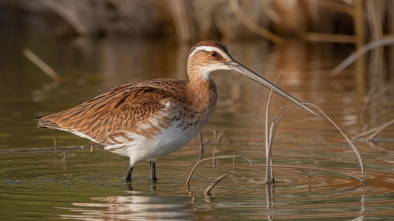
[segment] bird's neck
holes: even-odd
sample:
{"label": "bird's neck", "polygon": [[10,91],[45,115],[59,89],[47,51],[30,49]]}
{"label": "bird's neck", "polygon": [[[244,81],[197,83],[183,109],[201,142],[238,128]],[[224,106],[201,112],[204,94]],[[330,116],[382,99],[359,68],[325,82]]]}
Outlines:
{"label": "bird's neck", "polygon": [[193,110],[200,113],[205,112],[210,112],[211,109],[212,113],[216,103],[217,93],[216,86],[209,73],[207,74],[203,74],[192,71],[194,70],[189,70],[188,75],[189,73],[189,82],[187,88],[187,97],[190,105]]}

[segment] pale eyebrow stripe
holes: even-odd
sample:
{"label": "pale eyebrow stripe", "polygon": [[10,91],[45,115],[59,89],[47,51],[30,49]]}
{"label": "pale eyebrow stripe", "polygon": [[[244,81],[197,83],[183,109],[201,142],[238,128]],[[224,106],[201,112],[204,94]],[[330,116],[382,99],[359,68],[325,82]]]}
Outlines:
{"label": "pale eyebrow stripe", "polygon": [[197,47],[190,53],[189,58],[193,56],[193,55],[199,51],[215,51],[221,55],[221,56],[225,58],[229,58],[227,54],[226,54],[221,50],[215,47],[207,46],[199,46]]}

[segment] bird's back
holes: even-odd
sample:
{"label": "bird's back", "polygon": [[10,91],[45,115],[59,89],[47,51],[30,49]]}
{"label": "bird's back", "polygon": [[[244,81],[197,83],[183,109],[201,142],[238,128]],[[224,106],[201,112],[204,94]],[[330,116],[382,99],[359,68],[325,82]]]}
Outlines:
{"label": "bird's back", "polygon": [[[185,81],[166,79],[155,80],[128,84],[117,87],[107,92],[77,106],[61,112],[47,115],[37,118],[39,127],[68,131],[101,144],[112,144],[110,135],[118,131],[128,130],[132,132],[149,133],[149,131],[140,131],[149,129],[146,125],[158,123],[161,128],[166,127],[172,119],[169,119],[173,108],[173,104],[180,103],[184,100],[184,92],[187,82]],[[143,125],[146,128],[139,128]]]}

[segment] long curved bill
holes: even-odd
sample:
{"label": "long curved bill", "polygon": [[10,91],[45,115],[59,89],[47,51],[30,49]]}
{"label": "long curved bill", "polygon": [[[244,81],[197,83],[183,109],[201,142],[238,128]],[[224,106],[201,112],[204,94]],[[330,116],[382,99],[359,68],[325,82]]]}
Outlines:
{"label": "long curved bill", "polygon": [[230,68],[231,69],[245,75],[250,78],[254,80],[272,90],[283,97],[294,103],[300,107],[304,109],[317,116],[319,116],[317,113],[302,103],[295,98],[271,83],[252,71],[247,68],[238,62],[234,60],[231,62],[227,63]]}

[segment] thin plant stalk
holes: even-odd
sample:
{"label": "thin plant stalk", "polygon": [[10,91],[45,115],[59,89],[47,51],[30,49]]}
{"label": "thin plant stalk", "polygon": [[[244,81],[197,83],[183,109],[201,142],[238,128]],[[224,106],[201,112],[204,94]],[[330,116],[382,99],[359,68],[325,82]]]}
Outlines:
{"label": "thin plant stalk", "polygon": [[186,182],[187,187],[188,186],[190,185],[190,181],[193,174],[196,169],[199,165],[201,163],[208,160],[217,159],[235,158],[238,157],[245,159],[249,164],[252,164],[252,162],[246,158],[241,155],[228,155],[224,156],[218,156],[206,158],[199,161],[198,161],[192,169],[190,173]]}
{"label": "thin plant stalk", "polygon": [[48,65],[41,59],[30,50],[28,48],[24,48],[23,50],[23,54],[32,62],[36,65],[45,73],[54,80],[55,83],[59,83],[61,79],[59,75]]}
{"label": "thin plant stalk", "polygon": [[[266,159],[266,165],[268,166],[268,165],[272,166],[273,165],[272,152],[272,140],[273,136],[271,136],[271,131],[268,130],[269,126],[268,127],[269,121],[269,109],[271,101],[272,95],[272,91],[271,89],[268,97],[266,110],[265,121],[265,131]],[[266,183],[273,183],[274,181],[274,171],[272,167],[271,167],[266,167]],[[274,82],[275,85],[277,81],[280,77],[279,75]],[[275,122],[275,117],[274,120]]]}
{"label": "thin plant stalk", "polygon": [[[286,106],[288,107],[283,107],[279,109],[275,116],[273,121],[271,125],[270,136],[270,140],[272,141],[276,131],[276,129],[280,122],[287,113],[296,107],[298,106]],[[286,109],[287,108],[284,113],[280,116],[277,122],[276,123],[276,119],[278,115],[282,109]]]}
{"label": "thin plant stalk", "polygon": [[[283,168],[287,168],[296,169],[300,171],[307,170],[313,171],[312,170],[318,171],[322,171],[326,172],[335,173],[350,177],[359,181],[363,184],[366,181],[362,178],[360,178],[356,176],[346,173],[333,170],[325,169],[321,168],[317,168],[302,166],[300,166],[280,165],[277,164],[269,167]],[[254,164],[252,165],[265,167],[268,165],[260,164]],[[304,174],[309,177],[309,175],[308,175],[303,172],[303,174]]]}
{"label": "thin plant stalk", "polygon": [[329,74],[333,77],[343,70],[358,58],[370,50],[378,47],[382,47],[394,44],[394,36],[390,34],[390,36],[379,38],[381,39],[374,40],[365,45],[353,53],[349,56],[332,70]]}
{"label": "thin plant stalk", "polygon": [[226,174],[225,174],[221,176],[215,180],[208,186],[204,192],[205,197],[209,197],[210,195],[210,191],[223,179],[228,175]]}
{"label": "thin plant stalk", "polygon": [[326,117],[339,131],[343,136],[352,148],[357,157],[357,158],[359,162],[362,175],[362,179],[364,183],[365,181],[364,170],[362,160],[359,152],[356,147],[352,142],[343,132],[326,114],[319,108],[315,105],[310,103],[303,103],[305,104],[314,106],[317,109],[322,113],[322,115]]}
{"label": "thin plant stalk", "polygon": [[272,154],[271,156],[272,151],[271,150],[272,146],[271,137],[268,129],[269,119],[269,110],[272,94],[272,90],[270,90],[267,103],[265,119],[265,132],[266,160],[266,166],[267,164],[266,171],[266,183],[271,183],[271,181],[274,182],[274,177],[273,179],[274,173],[272,166],[271,168],[273,162],[272,161]]}
{"label": "thin plant stalk", "polygon": [[229,3],[232,10],[236,15],[243,25],[251,31],[259,35],[276,44],[279,45],[283,44],[283,39],[277,35],[260,26],[247,17],[242,11],[242,10],[239,5],[239,1],[237,0],[233,0],[229,2]]}
{"label": "thin plant stalk", "polygon": [[[362,182],[365,182],[365,179],[363,165],[361,157],[356,147],[352,142],[342,131],[323,111],[315,105],[310,103],[303,103],[306,104],[311,105],[318,109],[322,114],[324,116],[335,126],[344,137],[349,144],[352,148],[354,152],[355,153],[360,165],[362,176]],[[295,106],[285,107],[284,108],[288,108],[280,117],[278,121],[279,122],[276,122],[276,118],[278,114],[283,108],[281,108],[277,113],[271,126],[271,130],[270,133],[271,137],[268,139],[273,140],[274,135],[277,127],[282,118],[291,110],[298,106],[293,105]],[[266,166],[272,167],[272,165],[268,165]]]}
{"label": "thin plant stalk", "polygon": [[359,139],[360,138],[369,134],[372,134],[365,139],[368,141],[369,141],[373,139],[374,138],[386,128],[391,125],[394,124],[394,119],[392,119],[392,120],[380,126],[376,127],[364,132],[357,135],[351,138],[353,140]]}

